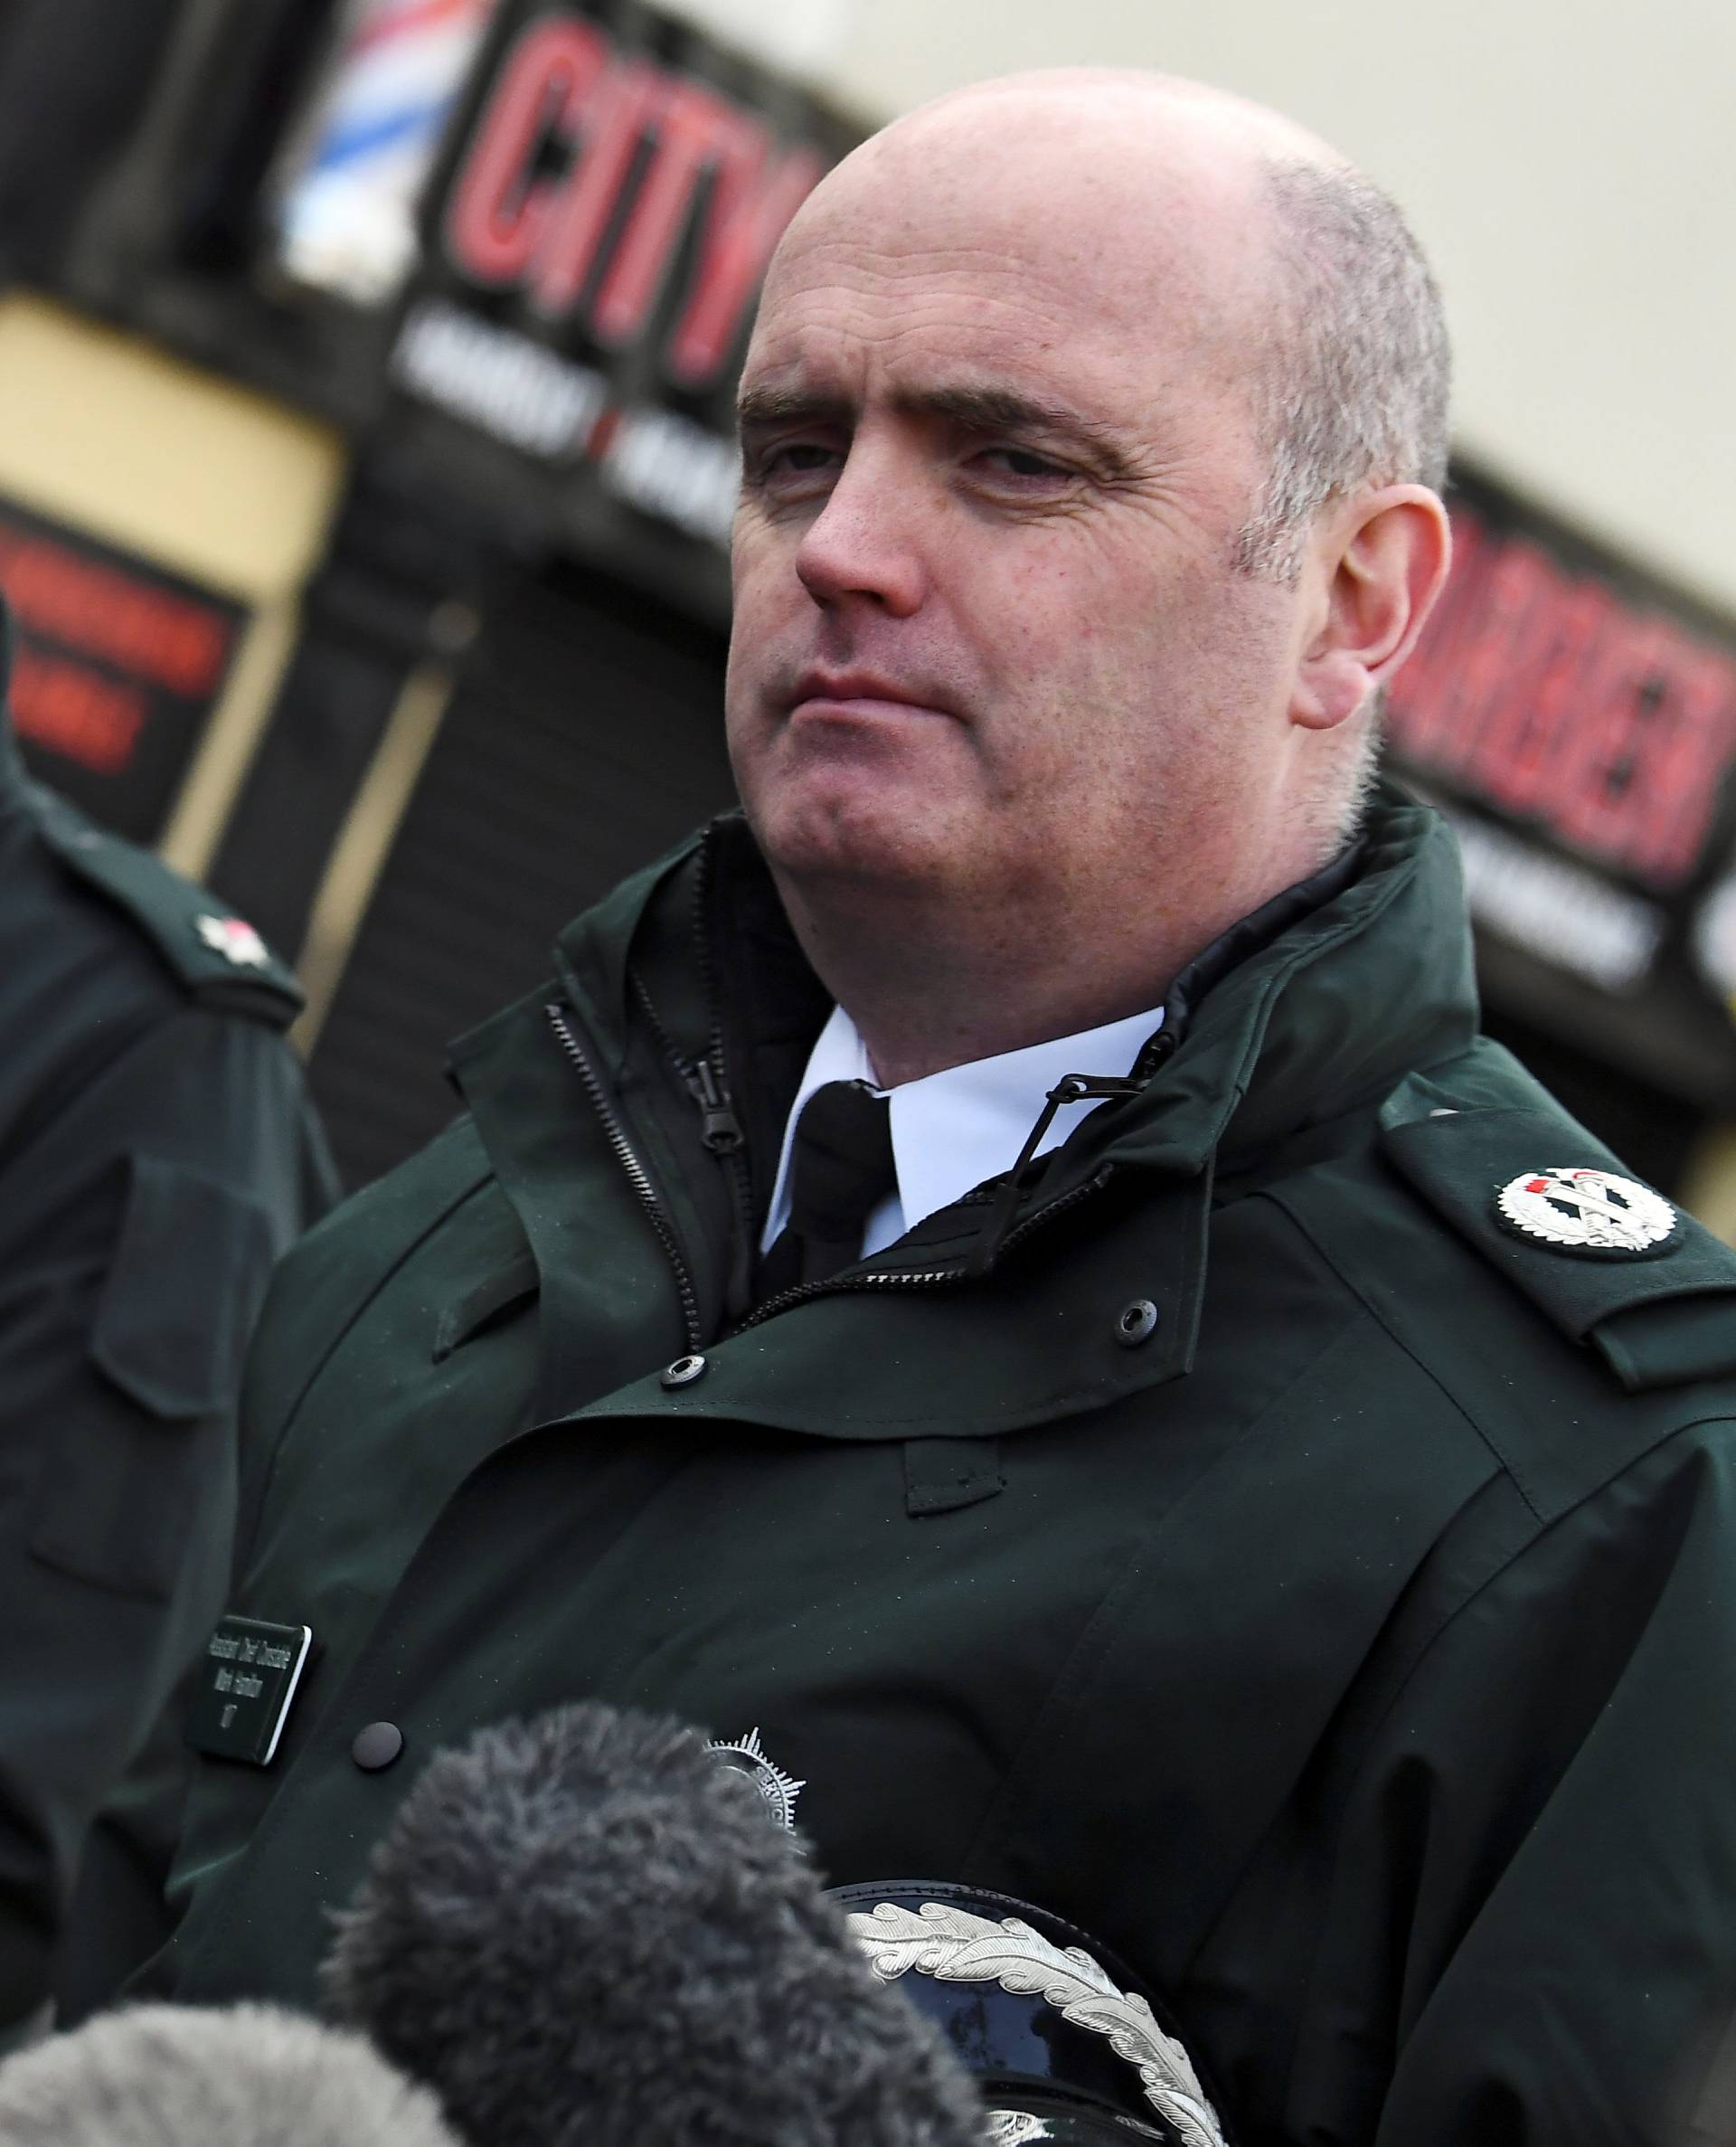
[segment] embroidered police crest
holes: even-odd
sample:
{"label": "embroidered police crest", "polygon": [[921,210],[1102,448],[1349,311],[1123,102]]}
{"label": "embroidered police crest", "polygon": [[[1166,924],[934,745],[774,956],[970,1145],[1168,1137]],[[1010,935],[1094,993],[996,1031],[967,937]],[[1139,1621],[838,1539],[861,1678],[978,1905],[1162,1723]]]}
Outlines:
{"label": "embroidered police crest", "polygon": [[1497,1189],[1495,1197],[1497,1218],[1512,1234],[1568,1253],[1599,1258],[1646,1258],[1668,1249],[1680,1234],[1679,1216],[1669,1202],[1643,1184],[1593,1168],[1553,1167],[1524,1174]]}

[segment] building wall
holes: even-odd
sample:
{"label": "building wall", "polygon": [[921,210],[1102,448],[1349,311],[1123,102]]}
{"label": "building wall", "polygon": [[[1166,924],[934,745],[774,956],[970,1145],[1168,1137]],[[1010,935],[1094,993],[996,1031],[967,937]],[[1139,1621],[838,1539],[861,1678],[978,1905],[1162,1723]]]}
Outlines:
{"label": "building wall", "polygon": [[784,0],[769,10],[743,0],[685,0],[685,11],[811,77],[829,94],[870,117],[888,115],[971,78],[1015,68],[1087,62],[1148,65],[1186,73],[1280,107],[1335,142],[1398,194],[1429,248],[1444,284],[1458,350],[1460,445],[1495,471],[1609,542],[1736,611],[1736,516],[1730,512],[1731,353],[1736,350],[1736,192],[1728,169],[1731,84],[1736,79],[1736,13],[1722,0],[1662,0],[1640,12],[1603,0],[1463,0],[1450,8],[1406,8],[1374,0],[1222,0],[1203,7],[1131,0],[999,0],[989,9],[954,0]]}
{"label": "building wall", "polygon": [[244,605],[249,620],[239,654],[158,842],[172,864],[203,876],[261,735],[296,637],[301,588],[321,550],[346,469],[345,449],[333,430],[175,356],[142,338],[120,333],[32,295],[0,294],[0,495]]}

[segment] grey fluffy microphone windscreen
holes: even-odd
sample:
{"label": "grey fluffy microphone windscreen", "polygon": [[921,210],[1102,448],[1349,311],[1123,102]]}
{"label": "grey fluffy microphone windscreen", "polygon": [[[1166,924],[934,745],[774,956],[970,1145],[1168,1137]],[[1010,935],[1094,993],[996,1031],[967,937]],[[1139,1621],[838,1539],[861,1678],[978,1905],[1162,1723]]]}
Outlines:
{"label": "grey fluffy microphone windscreen", "polygon": [[449,2121],[476,2147],[982,2147],[986,2122],[976,2091],[933,2029],[871,1973],[793,1838],[771,1821],[752,1782],[717,1763],[697,1731],[587,1702],[489,1730],[429,1763],[380,1846],[324,1971],[327,2000],[340,2018],[365,2030],[392,2060],[437,2090]]}
{"label": "grey fluffy microphone windscreen", "polygon": [[97,2017],[71,2034],[50,2038],[8,2058],[0,2067],[0,2147],[459,2147],[430,2093],[393,2071],[361,2038],[267,2006],[247,2004],[222,2010],[145,2006]]}

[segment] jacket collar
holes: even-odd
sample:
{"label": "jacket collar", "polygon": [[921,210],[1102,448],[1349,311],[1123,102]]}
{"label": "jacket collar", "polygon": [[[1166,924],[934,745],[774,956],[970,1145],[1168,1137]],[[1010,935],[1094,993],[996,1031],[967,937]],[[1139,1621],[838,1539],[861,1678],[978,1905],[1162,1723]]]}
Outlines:
{"label": "jacket collar", "polygon": [[[760,1107],[748,1140],[775,1160],[777,1130],[828,1000],[800,959],[744,827],[731,818],[649,869],[561,934],[556,968],[610,1103],[661,1189],[684,1257],[710,1357],[703,1382],[667,1389],[640,1365],[675,1348],[661,1252],[648,1229],[624,1242],[622,1287],[647,1310],[626,1329],[609,1375],[562,1359],[593,1328],[561,1294],[589,1288],[590,1241],[570,1229],[585,1172],[627,1180],[570,1129],[588,1105],[553,1040],[539,992],[454,1046],[455,1068],[503,1188],[523,1221],[540,1267],[552,1353],[539,1393],[539,1415],[730,1418],[836,1439],[978,1438],[1033,1426],[1076,1410],[1081,1392],[1101,1402],[1187,1375],[1204,1301],[1209,1213],[1224,1174],[1287,1167],[1312,1142],[1330,1147],[1404,1076],[1461,1048],[1476,1029],[1467,933],[1451,837],[1437,816],[1391,790],[1379,800],[1355,858],[1255,917],[1177,982],[1178,1046],[1135,1092],[1093,1111],[1009,1203],[1004,1187],[938,1213],[871,1263],[919,1321],[940,1322],[948,1340],[914,1401],[903,1357],[866,1344],[873,1296],[846,1285],[781,1307],[775,1350],[754,1319],[732,1331],[723,1275],[744,1221],[731,1218],[724,1172],[700,1142],[700,1111],[667,1061],[702,1054],[720,1009],[741,1102]],[[1095,1322],[1054,1320],[1049,1261],[1024,1256],[1024,1234],[1064,1245],[1069,1302],[1112,1306],[1127,1299],[1129,1238],[1087,1218],[1136,1211],[1139,1294],[1164,1307],[1159,1331],[1138,1349],[1105,1349]],[[701,919],[713,949],[709,988],[694,950]],[[995,1290],[970,1286],[997,1245]],[[1078,1201],[1080,1225],[1048,1234]]]}
{"label": "jacket collar", "polygon": [[[1231,1168],[1463,1047],[1476,1032],[1477,1011],[1471,949],[1455,844],[1439,815],[1382,783],[1355,849],[1313,879],[1286,891],[1206,950],[1172,985],[1164,1022],[1174,1046],[1137,1094],[1095,1110],[1047,1163],[1049,1192],[1113,1165],[1192,1175],[1214,1153]],[[831,1003],[801,957],[746,822],[736,812],[684,843],[564,930],[554,951],[561,978],[611,1070],[622,1064],[633,1020],[631,979],[636,970],[685,1056],[703,1054],[714,1019],[725,1021],[740,1087],[750,1090],[753,1067],[773,1058],[798,1064]],[[709,979],[694,951],[708,943]]]}
{"label": "jacket collar", "polygon": [[1478,1023],[1472,948],[1455,842],[1441,817],[1390,785],[1382,785],[1349,869],[1288,891],[1232,932],[1177,982],[1183,997],[1203,969],[1194,998],[1179,1009],[1178,1046],[1165,1071],[1112,1135],[1116,1160],[1189,1170],[1216,1151],[1222,1168],[1236,1168],[1297,1133],[1385,1092],[1408,1070],[1438,1063],[1470,1042]]}

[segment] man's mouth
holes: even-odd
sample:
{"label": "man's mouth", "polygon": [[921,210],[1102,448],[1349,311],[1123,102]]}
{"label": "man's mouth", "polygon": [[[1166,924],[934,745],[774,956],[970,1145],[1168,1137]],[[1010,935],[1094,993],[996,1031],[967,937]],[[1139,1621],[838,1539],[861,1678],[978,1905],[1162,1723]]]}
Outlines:
{"label": "man's mouth", "polygon": [[872,720],[877,717],[894,718],[915,714],[952,715],[955,712],[942,696],[920,684],[912,685],[864,670],[828,670],[816,667],[805,672],[797,679],[788,705],[790,716],[823,719],[830,715]]}

